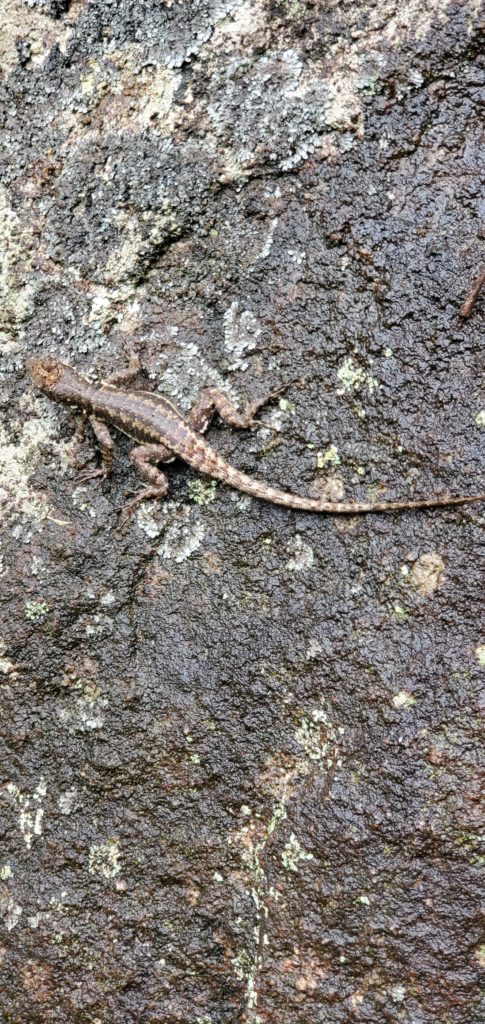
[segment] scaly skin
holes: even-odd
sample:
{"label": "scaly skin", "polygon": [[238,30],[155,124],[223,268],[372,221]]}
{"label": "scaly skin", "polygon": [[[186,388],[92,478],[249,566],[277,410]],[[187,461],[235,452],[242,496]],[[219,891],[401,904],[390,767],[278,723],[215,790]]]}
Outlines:
{"label": "scaly skin", "polygon": [[[240,471],[228,463],[207,443],[202,434],[216,411],[234,426],[247,427],[255,424],[254,415],[266,401],[254,404],[242,413],[238,412],[226,397],[213,388],[204,393],[186,418],[162,395],[136,390],[124,390],[109,382],[97,388],[68,366],[50,358],[29,361],[28,369],[34,383],[50,397],[80,409],[90,415],[96,435],[103,449],[103,468],[89,475],[109,476],[111,469],[113,444],[106,426],[110,424],[140,444],[131,454],[132,461],[151,486],[144,489],[129,506],[150,497],[163,498],[168,488],[167,478],[154,464],[171,461],[178,457],[200,472],[228,484],[234,488],[255,497],[293,509],[330,514],[359,514],[462,505],[485,500],[485,495],[433,497],[415,500],[378,503],[348,502],[332,502],[296,495],[273,487]],[[118,375],[117,379],[127,380],[138,372],[138,363],[130,372]]]}

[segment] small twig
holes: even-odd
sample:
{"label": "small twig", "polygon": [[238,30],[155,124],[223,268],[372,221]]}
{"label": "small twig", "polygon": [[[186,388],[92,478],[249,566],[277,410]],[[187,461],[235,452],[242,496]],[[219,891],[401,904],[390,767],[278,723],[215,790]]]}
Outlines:
{"label": "small twig", "polygon": [[479,276],[473,285],[460,312],[460,316],[463,318],[468,318],[475,304],[481,290],[485,283],[485,268]]}

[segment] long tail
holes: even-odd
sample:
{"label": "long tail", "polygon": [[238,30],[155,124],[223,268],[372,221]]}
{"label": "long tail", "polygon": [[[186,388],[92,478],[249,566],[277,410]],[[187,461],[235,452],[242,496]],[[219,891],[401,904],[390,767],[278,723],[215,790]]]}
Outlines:
{"label": "long tail", "polygon": [[338,515],[377,512],[397,511],[430,507],[442,507],[469,504],[485,500],[485,494],[469,496],[445,496],[406,501],[398,501],[371,503],[361,502],[331,502],[297,495],[273,487],[234,468],[223,459],[203,439],[199,439],[194,460],[187,460],[199,471],[224,482],[238,490],[258,498],[293,509]]}

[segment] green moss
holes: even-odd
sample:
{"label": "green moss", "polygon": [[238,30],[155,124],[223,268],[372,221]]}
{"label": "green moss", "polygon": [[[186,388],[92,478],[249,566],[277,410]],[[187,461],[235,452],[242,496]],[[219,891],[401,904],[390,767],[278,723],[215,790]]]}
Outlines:
{"label": "green moss", "polygon": [[196,479],[189,482],[189,492],[192,501],[200,505],[206,505],[212,503],[215,499],[217,486],[217,482],[214,480],[209,483],[205,483],[201,480]]}

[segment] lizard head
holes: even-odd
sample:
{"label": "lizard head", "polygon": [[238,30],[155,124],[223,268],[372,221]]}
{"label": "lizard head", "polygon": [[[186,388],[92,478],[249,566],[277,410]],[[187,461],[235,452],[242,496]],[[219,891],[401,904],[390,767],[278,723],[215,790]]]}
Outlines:
{"label": "lizard head", "polygon": [[28,372],[35,385],[52,398],[71,404],[79,405],[83,404],[83,399],[88,402],[89,383],[70,367],[50,357],[38,359],[29,359],[26,364]]}

